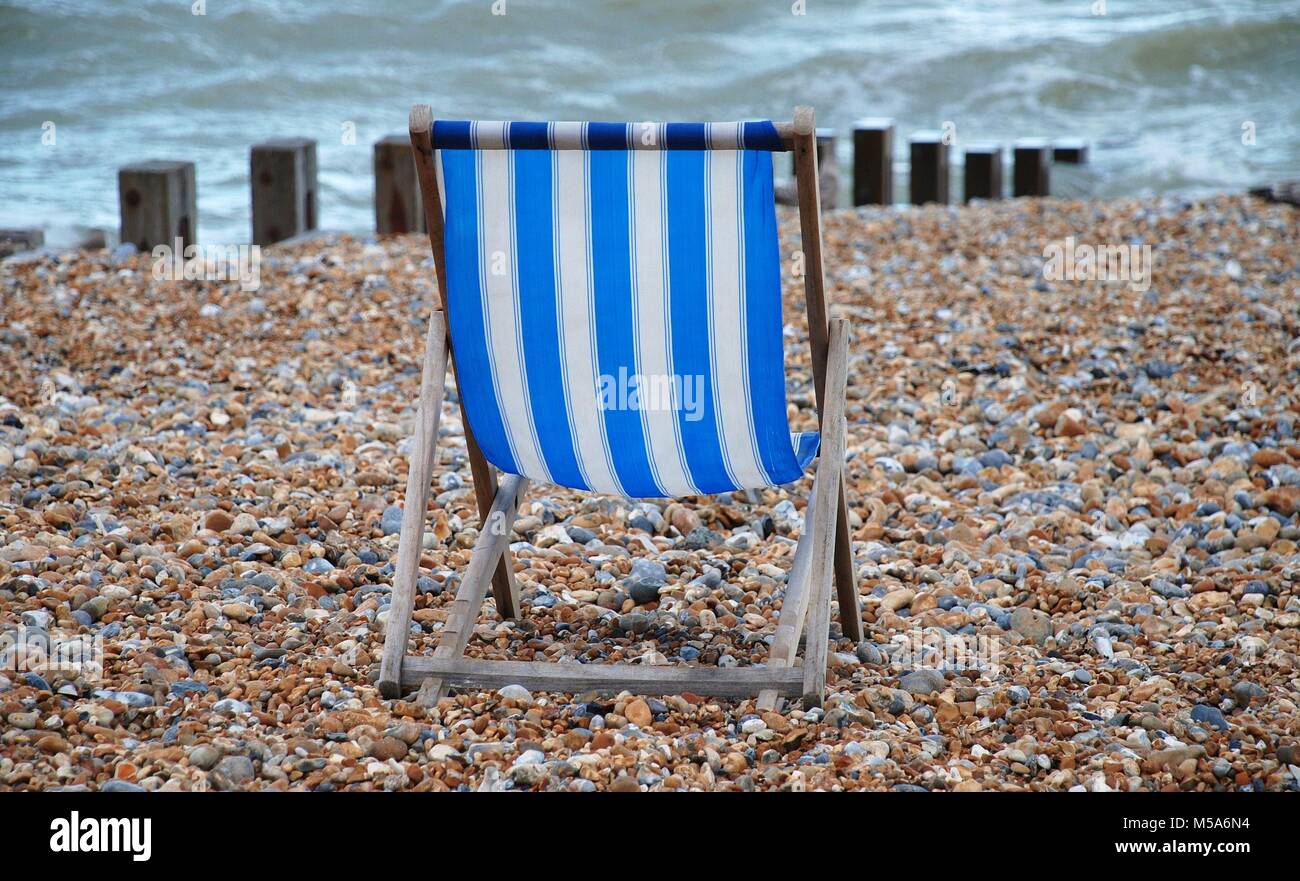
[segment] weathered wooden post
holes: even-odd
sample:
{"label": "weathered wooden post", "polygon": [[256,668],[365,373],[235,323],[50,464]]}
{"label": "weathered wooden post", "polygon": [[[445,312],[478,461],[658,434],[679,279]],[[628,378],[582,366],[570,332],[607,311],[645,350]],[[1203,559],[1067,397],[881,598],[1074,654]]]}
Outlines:
{"label": "weathered wooden post", "polygon": [[931,202],[949,203],[949,170],[948,147],[939,131],[920,131],[913,134],[910,140],[910,178],[909,185],[912,204],[919,205]]}
{"label": "weathered wooden post", "polygon": [[1003,198],[1002,147],[995,143],[974,143],[966,147],[965,154],[963,202],[968,202],[975,198],[989,200]]}
{"label": "weathered wooden post", "polygon": [[1058,139],[1052,142],[1052,161],[1057,163],[1070,164],[1086,164],[1088,160],[1088,144],[1081,139]]}
{"label": "weathered wooden post", "polygon": [[1052,150],[1045,139],[1029,138],[1017,140],[1014,147],[1013,195],[1017,197],[1030,196],[1048,196],[1050,192],[1049,172]]}
{"label": "weathered wooden post", "polygon": [[823,209],[833,209],[838,207],[840,184],[839,172],[836,156],[837,137],[833,128],[816,128],[815,135],[818,157],[818,171],[821,205]]}
{"label": "weathered wooden post", "polygon": [[[833,129],[818,128],[815,133],[817,152],[820,198],[822,209],[837,208],[839,192],[839,178],[835,155],[836,135]],[[778,204],[798,205],[797,183],[793,180],[777,186],[775,190],[775,199]],[[795,168],[795,161],[792,157],[792,175]]]}
{"label": "weathered wooden post", "polygon": [[853,206],[869,204],[890,205],[893,201],[893,181],[892,166],[894,135],[894,120],[887,118],[866,118],[854,123],[854,155]]}
{"label": "weathered wooden post", "polygon": [[179,238],[182,249],[197,242],[197,221],[195,167],[193,162],[153,160],[122,167],[118,173],[120,217],[120,239],[122,243],[132,243],[141,251],[149,251],[159,244],[174,248]]}
{"label": "weathered wooden post", "polygon": [[374,144],[374,200],[376,232],[382,234],[396,234],[426,231],[413,153],[409,136],[405,134],[392,134],[384,137]]}
{"label": "weathered wooden post", "polygon": [[0,258],[16,253],[35,250],[43,246],[44,242],[44,233],[42,229],[36,228],[6,228],[0,230]]}
{"label": "weathered wooden post", "polygon": [[250,175],[252,195],[252,239],[254,244],[267,245],[302,234],[317,227],[317,170],[316,141],[303,138],[285,138],[271,140],[252,146],[250,154]]}

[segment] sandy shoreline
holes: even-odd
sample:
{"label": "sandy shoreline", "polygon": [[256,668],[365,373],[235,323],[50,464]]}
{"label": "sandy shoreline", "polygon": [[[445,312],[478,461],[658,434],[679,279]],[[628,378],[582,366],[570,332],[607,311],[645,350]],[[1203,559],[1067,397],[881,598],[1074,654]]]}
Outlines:
{"label": "sandy shoreline", "polygon": [[[853,320],[847,476],[868,641],[835,645],[826,710],[754,715],[752,702],[463,694],[427,713],[408,701],[382,701],[374,688],[432,277],[427,241],[335,238],[266,251],[259,291],[241,292],[238,284],[153,282],[147,256],[121,260],[102,250],[0,265],[0,627],[103,640],[105,678],[0,670],[0,788],[557,788],[1296,789],[1300,782],[1299,648],[1300,408],[1293,393],[1300,364],[1300,224],[1294,207],[1228,197],[1099,203],[1051,201],[829,214],[825,234],[831,312]],[[638,505],[541,486],[528,493],[515,547],[527,618],[513,623],[483,614],[470,653],[499,658],[744,665],[764,661],[799,526],[808,479],[761,500],[703,498],[698,506]],[[427,651],[478,527],[456,407],[448,405],[416,619]],[[1151,245],[1150,284],[1043,278],[1044,248],[1063,242]],[[814,427],[800,290],[791,275],[786,300],[792,430]],[[996,669],[927,670],[916,646],[991,649]],[[798,224],[782,214],[784,251],[793,253]]]}

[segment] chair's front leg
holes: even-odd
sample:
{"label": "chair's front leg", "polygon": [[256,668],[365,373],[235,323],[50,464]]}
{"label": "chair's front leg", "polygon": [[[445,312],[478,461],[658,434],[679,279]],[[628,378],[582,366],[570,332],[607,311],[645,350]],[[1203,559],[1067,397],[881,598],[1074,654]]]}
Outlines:
{"label": "chair's front leg", "polygon": [[845,431],[848,322],[842,318],[830,322],[825,405],[823,412],[821,445],[812,508],[805,516],[812,518],[812,539],[809,579],[811,592],[808,612],[803,701],[806,708],[821,705],[825,686],[830,621],[831,584],[833,577],[837,517],[845,444]]}
{"label": "chair's front leg", "polygon": [[445,316],[441,310],[434,310],[427,335],[414,439],[416,443],[410,460],[392,597],[388,615],[378,686],[387,699],[400,696],[401,666],[409,641],[409,631],[418,576],[425,517],[436,454],[438,429],[445,390],[448,349]]}

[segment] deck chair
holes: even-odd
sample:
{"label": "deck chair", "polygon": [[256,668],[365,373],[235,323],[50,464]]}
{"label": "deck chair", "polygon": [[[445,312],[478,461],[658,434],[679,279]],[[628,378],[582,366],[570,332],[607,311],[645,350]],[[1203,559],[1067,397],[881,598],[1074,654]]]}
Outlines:
{"label": "deck chair", "polygon": [[[813,110],[799,107],[792,123],[661,124],[432,121],[430,107],[416,104],[410,115],[411,136],[441,297],[429,325],[394,583],[378,685],[390,699],[419,688],[418,700],[430,706],[454,687],[485,689],[517,684],[533,690],[570,693],[700,694],[728,698],[756,697],[763,708],[791,696],[819,706],[825,687],[833,574],[844,635],[860,640],[860,609],[849,542],[843,479],[847,327],[843,319],[828,323],[824,296]],[[635,498],[691,496],[777,486],[798,479],[820,448],[815,481],[766,665],[740,668],[490,661],[463,656],[491,582],[497,613],[508,619],[521,611],[508,542],[520,500],[531,480]],[[448,361],[455,373],[473,482],[482,525],[432,656],[406,654]],[[790,434],[786,416],[780,273],[771,152],[794,151],[799,198],[805,290],[820,433]],[[794,664],[806,618],[808,635],[802,669]]]}

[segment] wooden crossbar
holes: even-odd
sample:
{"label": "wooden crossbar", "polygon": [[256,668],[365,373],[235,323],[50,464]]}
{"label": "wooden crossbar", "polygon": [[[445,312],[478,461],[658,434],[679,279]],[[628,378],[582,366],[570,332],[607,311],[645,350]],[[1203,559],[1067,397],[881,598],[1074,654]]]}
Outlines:
{"label": "wooden crossbar", "polygon": [[408,656],[402,666],[402,683],[408,690],[419,687],[426,677],[435,677],[456,688],[497,689],[513,683],[533,691],[579,694],[593,691],[603,694],[616,694],[626,690],[636,694],[655,695],[678,694],[685,692],[725,698],[751,697],[765,690],[773,690],[781,696],[799,696],[803,687],[803,671],[795,667],[740,667],[728,669],[684,666],[651,666],[640,664],[596,664],[504,661],[418,656]]}

